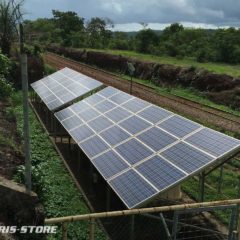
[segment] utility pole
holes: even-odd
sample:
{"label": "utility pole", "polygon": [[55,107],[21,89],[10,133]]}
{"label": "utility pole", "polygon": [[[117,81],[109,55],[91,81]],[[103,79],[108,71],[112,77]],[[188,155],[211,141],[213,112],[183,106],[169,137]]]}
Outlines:
{"label": "utility pole", "polygon": [[25,163],[25,179],[26,193],[30,195],[31,193],[31,167],[30,150],[29,129],[29,115],[28,94],[28,73],[27,60],[27,56],[25,52],[24,53],[24,48],[23,41],[24,43],[23,34],[23,27],[21,23],[19,25],[19,32],[20,48],[20,52],[21,72],[22,83],[23,103],[23,113],[24,121],[23,125],[24,139],[24,143]]}

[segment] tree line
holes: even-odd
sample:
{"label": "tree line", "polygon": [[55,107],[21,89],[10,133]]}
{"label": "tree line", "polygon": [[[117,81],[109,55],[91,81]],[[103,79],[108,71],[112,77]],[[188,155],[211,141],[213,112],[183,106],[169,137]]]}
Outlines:
{"label": "tree line", "polygon": [[200,62],[222,62],[234,64],[240,63],[240,30],[233,28],[212,30],[202,29],[184,28],[180,23],[175,23],[166,28],[162,31],[155,31],[145,28],[135,34],[130,34],[123,32],[113,32],[114,24],[110,19],[100,18],[96,17],[89,20],[85,20],[76,13],[71,11],[64,12],[56,10],[52,10],[53,18],[42,18],[35,20],[25,20],[24,26],[27,39],[32,43],[34,41],[44,45],[54,43],[66,47],[80,48],[109,49],[129,50],[161,56],[171,56],[181,59],[186,57],[195,59]]}

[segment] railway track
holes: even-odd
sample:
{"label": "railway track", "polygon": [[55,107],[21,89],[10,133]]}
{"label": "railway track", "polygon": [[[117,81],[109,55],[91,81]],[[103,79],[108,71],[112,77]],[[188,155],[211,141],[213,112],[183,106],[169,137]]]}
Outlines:
{"label": "railway track", "polygon": [[[240,134],[240,117],[215,108],[200,104],[194,101],[178,96],[172,95],[168,95],[157,93],[155,89],[150,87],[143,84],[133,82],[133,95],[141,98],[145,100],[158,105],[169,109],[182,115],[186,115],[191,118],[197,121],[210,125],[214,125],[225,130]],[[50,65],[58,69],[65,67],[69,67],[75,70],[87,75],[100,81],[107,85],[115,87],[129,93],[130,85],[129,81],[124,80],[118,76],[109,72],[95,68],[91,66],[65,58],[55,54],[51,53],[47,53],[44,57],[45,62]]]}

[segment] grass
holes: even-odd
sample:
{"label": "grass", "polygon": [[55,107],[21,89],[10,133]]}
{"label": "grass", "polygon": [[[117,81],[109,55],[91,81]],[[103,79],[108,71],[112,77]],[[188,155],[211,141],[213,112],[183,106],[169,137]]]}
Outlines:
{"label": "grass", "polygon": [[[30,127],[31,157],[33,166],[32,171],[33,190],[36,191],[45,209],[46,218],[82,214],[86,214],[90,212],[81,194],[76,187],[72,179],[66,169],[61,159],[55,150],[53,145],[31,109],[29,113]],[[87,239],[88,235],[88,221],[82,221],[80,222],[72,223],[68,225],[68,239]],[[23,125],[23,120],[22,107],[21,103],[15,104],[14,108],[17,121],[18,132],[23,135],[22,129]],[[14,179],[21,183],[24,179],[24,168],[22,165]],[[104,234],[100,228],[96,227],[95,235],[95,239],[99,240],[106,239]],[[49,239],[61,239],[61,229],[59,225],[57,234],[49,236]],[[20,100],[19,96],[14,99]]]}
{"label": "grass", "polygon": [[240,77],[240,65],[233,65],[221,63],[210,63],[212,62],[200,63],[195,60],[196,59],[190,58],[178,59],[173,57],[165,56],[154,56],[154,55],[138,53],[133,51],[119,50],[110,50],[88,49],[86,50],[93,51],[98,51],[112,54],[116,55],[120,55],[128,57],[136,58],[140,60],[155,62],[159,63],[170,64],[185,67],[192,67],[203,68],[215,73],[222,74],[227,74],[234,77]]}
{"label": "grass", "polygon": [[[152,88],[158,93],[164,95],[171,96],[171,95],[175,96],[179,96],[189,100],[194,101],[203,105],[215,108],[237,116],[240,116],[240,111],[235,110],[227,106],[223,105],[217,104],[211,101],[202,93],[192,88],[184,88],[180,86],[170,87],[165,87],[157,86],[149,81],[136,78],[133,78],[133,82],[140,83],[144,85],[148,86]],[[127,75],[117,74],[125,80],[130,81],[130,79]]]}

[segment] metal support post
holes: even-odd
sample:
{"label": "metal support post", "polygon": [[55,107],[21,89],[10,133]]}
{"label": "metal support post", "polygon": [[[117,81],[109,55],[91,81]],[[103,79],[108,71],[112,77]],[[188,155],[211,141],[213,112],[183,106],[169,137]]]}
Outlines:
{"label": "metal support post", "polygon": [[164,217],[162,213],[158,214],[160,215],[160,218],[163,224],[167,237],[168,240],[172,240],[171,235],[168,228],[167,224]]}
{"label": "metal support post", "polygon": [[110,211],[111,196],[111,194],[109,186],[105,187],[107,188],[107,196],[106,207],[106,211]]}
{"label": "metal support post", "polygon": [[128,239],[133,240],[135,239],[134,228],[135,230],[135,216],[133,215],[131,216],[130,217],[130,238]]}
{"label": "metal support post", "polygon": [[31,167],[30,150],[29,129],[29,115],[28,94],[28,73],[27,60],[27,56],[24,52],[23,41],[23,27],[21,23],[19,26],[20,44],[21,60],[20,58],[21,66],[21,75],[22,81],[23,101],[23,113],[24,123],[23,127],[24,135],[24,143],[25,163],[25,180],[26,190],[27,194],[31,195]]}
{"label": "metal support post", "polygon": [[223,164],[220,168],[220,172],[218,184],[218,194],[222,193],[221,192],[221,190],[223,179],[223,167],[224,169]]}
{"label": "metal support post", "polygon": [[177,239],[177,234],[178,220],[179,216],[178,211],[174,211],[173,221],[172,232],[172,239],[175,240]]}
{"label": "metal support post", "polygon": [[204,200],[204,194],[205,180],[205,176],[204,172],[202,172],[199,177],[199,202],[203,202]]}

